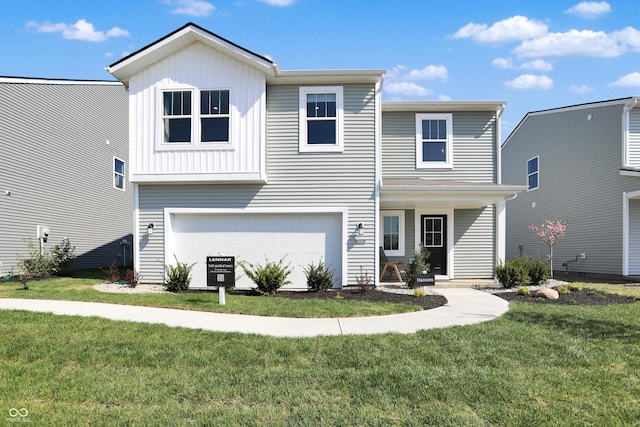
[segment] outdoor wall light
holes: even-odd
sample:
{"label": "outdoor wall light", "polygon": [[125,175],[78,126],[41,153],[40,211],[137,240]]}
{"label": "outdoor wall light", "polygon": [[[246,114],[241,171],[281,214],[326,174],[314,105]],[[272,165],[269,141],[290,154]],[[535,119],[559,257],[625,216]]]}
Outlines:
{"label": "outdoor wall light", "polygon": [[155,225],[154,223],[149,223],[148,227],[147,228],[147,235],[151,236],[153,233],[153,232]]}
{"label": "outdoor wall light", "polygon": [[357,234],[360,236],[364,235],[364,228],[362,223],[359,223],[357,226]]}

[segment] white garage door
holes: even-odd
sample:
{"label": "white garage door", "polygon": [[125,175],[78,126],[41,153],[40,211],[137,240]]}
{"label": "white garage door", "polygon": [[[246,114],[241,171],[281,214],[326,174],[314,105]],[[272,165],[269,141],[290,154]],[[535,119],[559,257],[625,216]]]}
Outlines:
{"label": "white garage door", "polygon": [[[289,264],[293,271],[289,278],[293,283],[285,288],[306,288],[306,280],[303,269],[311,263],[317,264],[321,259],[336,271],[336,287],[341,286],[342,256],[342,215],[337,213],[287,214],[265,214],[251,213],[229,214],[177,214],[172,214],[168,253],[175,253],[181,262],[196,263],[193,270],[191,287],[206,287],[206,257],[219,255],[234,256],[239,260],[264,265],[267,260],[276,262],[286,255],[284,265]],[[246,276],[240,267],[236,267],[236,287],[253,287],[254,285]],[[174,257],[169,254],[171,263]]]}

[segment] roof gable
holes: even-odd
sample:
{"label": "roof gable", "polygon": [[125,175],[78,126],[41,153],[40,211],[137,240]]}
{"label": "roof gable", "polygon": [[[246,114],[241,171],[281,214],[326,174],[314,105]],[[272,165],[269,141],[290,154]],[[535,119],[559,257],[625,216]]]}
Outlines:
{"label": "roof gable", "polygon": [[191,44],[199,41],[208,47],[224,53],[243,63],[261,70],[268,75],[276,75],[277,65],[269,59],[248,50],[213,33],[193,23],[189,23],[175,31],[106,67],[108,72],[127,85],[131,76],[153,64],[158,62]]}

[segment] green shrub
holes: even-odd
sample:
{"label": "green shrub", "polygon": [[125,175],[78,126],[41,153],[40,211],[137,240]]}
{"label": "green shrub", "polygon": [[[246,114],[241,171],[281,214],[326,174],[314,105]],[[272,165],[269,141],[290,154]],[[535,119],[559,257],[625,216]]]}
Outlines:
{"label": "green shrub", "polygon": [[505,288],[511,288],[529,283],[528,268],[521,258],[516,258],[516,259],[507,261],[503,264],[499,264],[494,268],[494,272],[500,284]]}
{"label": "green shrub", "polygon": [[287,278],[292,271],[289,264],[285,265],[283,264],[285,256],[277,262],[266,260],[265,266],[258,264],[254,265],[247,262],[239,261],[238,264],[249,278],[257,285],[257,291],[262,294],[275,294],[278,289],[283,286],[292,283]]}
{"label": "green shrub", "polygon": [[407,284],[409,288],[414,288],[416,285],[416,279],[418,274],[422,274],[424,272],[428,272],[429,268],[427,264],[427,261],[430,256],[430,252],[427,251],[425,247],[421,244],[419,249],[414,251],[410,260],[407,269]]}
{"label": "green shrub", "polygon": [[419,297],[425,296],[425,294],[424,287],[417,287],[419,288],[415,288],[413,294],[414,296]]}
{"label": "green shrub", "polygon": [[571,291],[582,291],[583,289],[583,284],[581,283],[572,283],[568,285],[568,289]]}
{"label": "green shrub", "polygon": [[169,292],[179,292],[188,289],[191,282],[191,272],[195,263],[188,265],[188,264],[179,262],[176,255],[174,253],[174,257],[176,261],[176,265],[171,265],[163,264],[165,275],[165,283],[164,285]]}
{"label": "green shrub", "polygon": [[557,292],[561,295],[565,295],[570,293],[570,290],[568,286],[566,285],[560,285],[556,287]]}
{"label": "green shrub", "polygon": [[75,256],[75,247],[72,247],[68,238],[64,238],[59,245],[55,245],[49,252],[41,251],[34,243],[32,239],[26,239],[29,253],[29,259],[23,259],[21,255],[17,254],[17,267],[23,277],[30,279],[47,277],[58,273],[64,268],[68,266],[71,261]]}
{"label": "green shrub", "polygon": [[517,291],[517,294],[521,295],[528,296],[531,294],[531,290],[527,287],[519,287]]}
{"label": "green shrub", "polygon": [[328,267],[326,265],[321,259],[316,266],[312,261],[308,267],[304,268],[304,271],[307,281],[308,290],[312,292],[319,292],[326,291],[332,288],[335,282],[334,277],[335,270]]}
{"label": "green shrub", "polygon": [[526,267],[528,272],[530,283],[533,286],[539,286],[543,284],[549,277],[549,265],[548,261],[537,258],[529,258],[527,255],[521,258],[523,263]]}

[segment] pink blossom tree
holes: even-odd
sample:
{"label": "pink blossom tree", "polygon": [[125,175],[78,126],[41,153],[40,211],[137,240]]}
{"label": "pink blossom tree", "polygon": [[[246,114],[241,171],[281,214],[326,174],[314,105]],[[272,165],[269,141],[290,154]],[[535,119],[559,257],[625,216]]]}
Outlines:
{"label": "pink blossom tree", "polygon": [[546,219],[541,225],[532,224],[527,227],[534,232],[535,238],[549,247],[550,251],[550,277],[553,278],[553,247],[557,240],[564,237],[568,225],[567,221],[557,218],[552,219]]}

